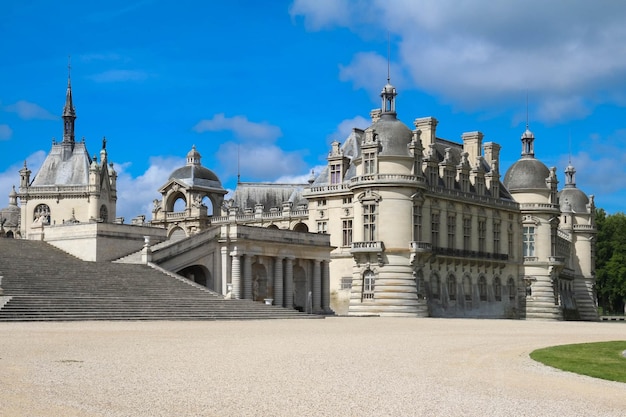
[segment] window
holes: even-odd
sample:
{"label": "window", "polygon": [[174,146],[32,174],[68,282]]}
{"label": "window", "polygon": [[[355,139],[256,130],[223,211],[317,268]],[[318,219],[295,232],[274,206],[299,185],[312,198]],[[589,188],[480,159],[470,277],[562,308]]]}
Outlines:
{"label": "window", "polygon": [[325,221],[319,221],[321,222],[317,222],[317,229],[318,233],[322,233],[325,234],[328,232],[327,227],[327,222]]}
{"label": "window", "polygon": [[501,231],[501,223],[499,222],[494,221],[493,226],[493,252],[496,253],[501,253],[500,241]]}
{"label": "window", "polygon": [[478,221],[478,243],[479,249],[478,247],[479,252],[485,252],[486,250],[486,222],[483,218]]}
{"label": "window", "polygon": [[449,300],[453,301],[456,300],[456,281],[455,276],[451,275],[448,278],[448,290]]}
{"label": "window", "polygon": [[471,250],[471,218],[467,217],[466,216],[463,220],[463,249],[467,251]]}
{"label": "window", "polygon": [[100,207],[100,211],[99,216],[101,221],[106,223],[107,221],[108,223],[108,210],[105,204]]}
{"label": "window", "polygon": [[367,299],[370,300],[374,298],[375,279],[375,275],[373,271],[369,270],[364,273],[363,280],[363,290],[362,299],[365,300]]}
{"label": "window", "polygon": [[344,290],[347,289],[351,289],[352,287],[352,277],[350,276],[346,276],[348,277],[343,277],[341,278],[340,289]]}
{"label": "window", "polygon": [[516,292],[517,292],[515,284],[513,277],[510,277],[508,280],[509,300],[514,300],[516,297]]}
{"label": "window", "polygon": [[413,208],[413,241],[422,241],[422,205],[414,205]]}
{"label": "window", "polygon": [[433,247],[435,247],[439,246],[439,221],[440,217],[439,213],[432,213],[431,216],[431,243]]}
{"label": "window", "polygon": [[514,237],[511,224],[510,226],[509,224],[509,229],[507,234],[508,244],[507,243],[508,249],[508,256],[512,259],[514,259]]}
{"label": "window", "polygon": [[440,287],[440,280],[438,275],[434,274],[431,278],[431,294],[434,300],[435,299],[439,299]]}
{"label": "window", "polygon": [[40,204],[35,207],[34,212],[33,221],[45,224],[50,224],[50,209],[48,205],[44,204]]}
{"label": "window", "polygon": [[368,203],[363,205],[363,213],[364,235],[364,241],[376,241],[376,205],[372,203]]}
{"label": "window", "polygon": [[465,192],[469,192],[470,187],[468,186],[470,185],[468,176],[464,173],[462,173],[461,175],[460,173],[461,191]]}
{"label": "window", "polygon": [[466,302],[467,301],[471,301],[472,299],[472,288],[471,277],[466,275],[463,279],[463,289]]}
{"label": "window", "polygon": [[375,174],[376,172],[376,156],[375,152],[371,151],[367,151],[363,153],[363,155],[364,175]]}
{"label": "window", "polygon": [[327,200],[325,199],[321,199],[317,201],[317,205],[320,206],[326,206],[327,204]]}
{"label": "window", "polygon": [[428,168],[429,174],[429,184],[432,186],[437,186],[438,184],[439,175],[436,167],[431,166]]}
{"label": "window", "polygon": [[479,296],[481,301],[487,301],[487,285],[486,278],[482,275],[479,279],[478,287],[479,291]]}
{"label": "window", "polygon": [[450,249],[454,249],[455,247],[455,234],[456,220],[456,216],[452,215],[448,215],[447,220],[447,226],[448,248]]}
{"label": "window", "polygon": [[453,170],[451,169],[446,168],[445,171],[445,184],[446,188],[451,189],[455,188],[454,187],[455,177],[454,179],[455,174]]}
{"label": "window", "polygon": [[495,277],[494,280],[493,284],[494,288],[494,292],[495,300],[497,301],[501,301],[502,299],[502,289],[501,282],[499,277]]}
{"label": "window", "polygon": [[352,202],[352,197],[345,197],[342,199],[342,203],[345,205],[353,203]]}
{"label": "window", "polygon": [[341,164],[331,164],[330,167],[330,183],[333,184],[337,184],[341,183],[342,178],[341,177]]}
{"label": "window", "polygon": [[479,195],[484,195],[485,186],[484,183],[484,179],[482,178],[476,178],[475,186],[476,192]]}
{"label": "window", "polygon": [[350,246],[352,243],[352,220],[343,220],[342,222],[343,236],[342,245],[345,246]]}
{"label": "window", "polygon": [[535,257],[535,226],[523,226],[523,257]]}

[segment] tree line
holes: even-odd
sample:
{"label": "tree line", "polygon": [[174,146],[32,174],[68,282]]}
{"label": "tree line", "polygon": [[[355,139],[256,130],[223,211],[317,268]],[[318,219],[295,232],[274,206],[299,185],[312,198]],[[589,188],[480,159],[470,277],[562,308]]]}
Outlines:
{"label": "tree line", "polygon": [[599,305],[602,309],[604,314],[618,314],[623,313],[626,300],[626,217],[625,213],[608,214],[602,209],[596,209],[595,217],[596,225],[598,231],[596,243],[596,289]]}

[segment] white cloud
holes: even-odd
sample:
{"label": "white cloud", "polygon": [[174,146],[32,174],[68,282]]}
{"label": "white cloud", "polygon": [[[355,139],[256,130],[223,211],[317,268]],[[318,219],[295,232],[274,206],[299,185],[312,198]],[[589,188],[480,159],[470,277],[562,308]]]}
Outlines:
{"label": "white cloud", "polygon": [[185,159],[176,157],[151,157],[148,169],[141,175],[134,177],[127,171],[131,163],[114,164],[115,169],[118,174],[117,188],[118,192],[117,209],[117,217],[124,217],[127,224],[132,218],[142,214],[146,216],[146,220],[150,220],[152,217],[153,200],[162,198],[157,190],[165,183],[174,169],[185,165]]}
{"label": "white cloud", "polygon": [[13,104],[4,106],[4,110],[8,112],[16,113],[21,119],[28,120],[34,119],[43,120],[55,120],[59,118],[40,106],[34,103],[29,102],[24,100],[21,100]]}
{"label": "white cloud", "polygon": [[335,140],[343,143],[349,136],[352,132],[353,128],[365,129],[372,124],[371,120],[365,118],[361,116],[357,116],[351,119],[346,119],[339,123],[336,131],[329,136],[331,141]]}
{"label": "white cloud", "polygon": [[[20,161],[14,163],[6,168],[3,172],[0,172],[0,207],[6,207],[8,200],[8,195],[14,185],[19,192],[20,178],[19,172],[24,166],[24,161]],[[27,168],[32,171],[31,180],[33,180],[35,175],[38,171],[47,155],[45,151],[41,150],[29,155],[26,159]]]}
{"label": "white cloud", "polygon": [[110,70],[100,73],[91,75],[87,77],[92,80],[99,83],[131,82],[138,82],[143,81],[150,77],[150,74],[144,71],[134,70]]}
{"label": "white cloud", "polygon": [[193,130],[199,133],[210,131],[231,131],[238,138],[249,140],[271,140],[279,138],[282,134],[281,129],[266,122],[257,123],[251,122],[244,116],[227,117],[222,113],[214,115],[212,119],[206,119],[202,120],[195,125]]}
{"label": "white cloud", "polygon": [[0,140],[7,140],[11,138],[13,132],[9,125],[5,124],[1,124],[0,127]]}
{"label": "white cloud", "polygon": [[273,144],[263,144],[252,142],[247,143],[242,146],[233,142],[226,142],[221,145],[216,155],[221,167],[221,171],[225,178],[237,175],[237,169],[239,164],[242,181],[261,181],[286,175],[290,175],[302,171],[302,167],[306,165],[303,158],[303,151],[286,151]]}
{"label": "white cloud", "polygon": [[[398,40],[399,62],[411,76],[413,87],[437,95],[458,106],[470,109],[488,106],[498,107],[515,97],[515,107],[520,92],[528,91],[542,109],[549,108],[548,112],[537,114],[538,118],[548,121],[580,117],[588,112],[590,107],[599,103],[617,100],[622,94],[615,94],[615,83],[626,78],[626,27],[622,24],[626,12],[626,3],[604,0],[598,2],[557,0],[500,1],[480,0],[461,2],[454,0],[399,0],[345,1],[336,6],[314,0],[297,0],[291,7],[291,16],[302,16],[308,29],[323,29],[335,26],[347,27],[363,37],[374,31],[382,36],[389,29]],[[357,56],[350,65],[341,69],[343,79],[352,81],[356,87],[362,86],[372,70]],[[589,97],[594,100],[574,105],[577,97]],[[384,60],[384,56],[367,58],[372,62]],[[362,29],[366,24],[368,31]]]}

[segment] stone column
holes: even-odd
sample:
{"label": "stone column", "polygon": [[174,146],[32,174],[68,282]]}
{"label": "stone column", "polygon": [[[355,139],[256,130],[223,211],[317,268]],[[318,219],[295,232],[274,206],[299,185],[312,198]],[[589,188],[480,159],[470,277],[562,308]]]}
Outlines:
{"label": "stone column", "polygon": [[321,290],[322,310],[329,315],[333,311],[330,308],[330,288],[329,265],[329,261],[322,261],[322,275]]}
{"label": "stone column", "polygon": [[231,279],[232,287],[232,299],[241,299],[241,265],[239,255],[236,251],[231,253],[232,259]]}
{"label": "stone column", "polygon": [[285,297],[284,304],[286,308],[293,309],[293,292],[294,288],[293,275],[293,265],[294,257],[287,257],[285,260]]}
{"label": "stone column", "polygon": [[221,249],[221,286],[220,291],[222,295],[226,295],[228,291],[227,290],[227,286],[228,268],[229,264],[228,249],[225,245]]}
{"label": "stone column", "polygon": [[319,314],[321,311],[321,261],[317,260],[313,260],[312,292],[312,298],[313,296],[312,305],[312,309],[314,314]]}
{"label": "stone column", "polygon": [[244,253],[243,258],[243,299],[252,299],[252,256]]}
{"label": "stone column", "polygon": [[274,274],[274,304],[278,306],[284,306],[283,301],[283,257],[275,257]]}

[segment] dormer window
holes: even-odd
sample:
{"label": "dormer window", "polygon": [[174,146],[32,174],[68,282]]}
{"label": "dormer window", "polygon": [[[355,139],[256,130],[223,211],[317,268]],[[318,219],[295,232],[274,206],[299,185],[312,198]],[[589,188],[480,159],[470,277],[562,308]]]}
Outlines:
{"label": "dormer window", "polygon": [[341,164],[337,163],[338,164],[331,164],[330,167],[330,184],[338,184],[342,182],[342,179]]}

